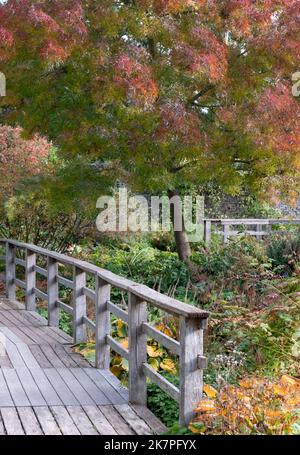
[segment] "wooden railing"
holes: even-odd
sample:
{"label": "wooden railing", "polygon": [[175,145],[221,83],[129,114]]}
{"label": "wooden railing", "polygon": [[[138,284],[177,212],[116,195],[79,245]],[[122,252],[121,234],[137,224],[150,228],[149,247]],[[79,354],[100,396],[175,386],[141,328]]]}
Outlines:
{"label": "wooden railing", "polygon": [[[211,236],[213,232],[222,236],[224,243],[227,243],[230,237],[234,237],[243,234],[254,236],[258,239],[260,239],[273,233],[286,233],[289,231],[273,231],[273,226],[288,225],[296,225],[300,226],[300,219],[224,219],[204,219],[204,240],[206,245],[209,246],[211,242]],[[219,230],[215,229],[219,226]]]}
{"label": "wooden railing", "polygon": [[[6,263],[6,297],[12,300],[16,300],[16,287],[25,291],[25,306],[27,310],[35,311],[37,298],[46,301],[48,305],[48,325],[59,326],[59,311],[62,310],[72,315],[74,343],[85,342],[87,337],[87,328],[94,332],[96,347],[96,367],[100,369],[110,369],[110,348],[129,361],[129,402],[142,405],[147,405],[147,377],[180,404],[180,423],[185,425],[189,423],[194,415],[194,409],[202,395],[203,385],[203,370],[206,366],[206,359],[203,354],[203,332],[207,327],[209,313],[159,293],[143,285],[135,283],[89,263],[35,246],[8,239],[1,239],[0,243],[6,247],[6,255],[0,257]],[[147,337],[152,338],[179,357],[180,371],[180,385],[178,389],[147,364]],[[180,324],[180,337],[179,341],[169,337],[149,324],[147,318],[147,303],[179,318]],[[111,336],[111,313],[128,324],[129,344],[128,350]],[[111,301],[111,286],[121,290],[128,295],[128,312]],[[59,297],[59,286],[70,289],[73,294],[73,305],[62,302]],[[71,266],[73,270],[73,280],[61,276],[58,269],[59,265]],[[93,302],[95,313],[95,321],[87,318],[87,298]],[[47,291],[38,289],[36,278],[37,273],[47,280]],[[25,281],[20,280],[16,277],[16,266],[25,270]],[[87,274],[93,278],[95,284],[93,289],[87,285]],[[46,267],[41,267],[41,257],[48,262]]]}

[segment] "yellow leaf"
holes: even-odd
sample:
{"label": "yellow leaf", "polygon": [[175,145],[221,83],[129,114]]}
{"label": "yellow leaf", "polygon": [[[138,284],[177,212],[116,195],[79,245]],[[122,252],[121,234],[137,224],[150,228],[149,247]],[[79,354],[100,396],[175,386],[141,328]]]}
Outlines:
{"label": "yellow leaf", "polygon": [[162,332],[166,335],[170,337],[173,337],[173,334],[171,330],[165,325],[163,324],[159,324],[155,326],[156,329]]}
{"label": "yellow leaf", "polygon": [[158,371],[159,367],[159,363],[157,359],[153,358],[149,358],[148,362],[155,371]]}
{"label": "yellow leaf", "polygon": [[154,358],[162,356],[163,354],[162,350],[154,346],[148,345],[147,348],[147,352],[149,356]]}
{"label": "yellow leaf", "polygon": [[207,384],[205,384],[203,388],[203,390],[208,397],[210,398],[214,398],[216,397],[218,392],[217,391],[217,390],[213,388],[213,387]]}
{"label": "yellow leaf", "polygon": [[164,370],[171,373],[176,373],[176,367],[174,362],[170,359],[165,359],[160,363],[160,367]]}
{"label": "yellow leaf", "polygon": [[291,386],[300,385],[300,380],[287,375],[283,375],[280,380],[280,381],[282,384]]}
{"label": "yellow leaf", "polygon": [[216,411],[215,402],[212,400],[208,399],[204,399],[200,401],[197,408],[196,407],[196,412],[202,412],[213,413]]}
{"label": "yellow leaf", "polygon": [[115,365],[110,368],[111,374],[112,372],[115,376],[119,378],[121,375],[123,371],[123,368],[119,365]]}
{"label": "yellow leaf", "polygon": [[121,337],[121,338],[126,336],[127,334],[127,326],[125,322],[120,319],[119,318],[116,322],[117,332],[118,336]]}
{"label": "yellow leaf", "polygon": [[126,349],[130,348],[129,347],[129,342],[128,338],[123,339],[125,340],[120,341],[120,344]]}
{"label": "yellow leaf", "polygon": [[281,396],[285,396],[287,393],[287,388],[282,385],[278,384],[274,384],[273,389],[274,393],[277,395]]}

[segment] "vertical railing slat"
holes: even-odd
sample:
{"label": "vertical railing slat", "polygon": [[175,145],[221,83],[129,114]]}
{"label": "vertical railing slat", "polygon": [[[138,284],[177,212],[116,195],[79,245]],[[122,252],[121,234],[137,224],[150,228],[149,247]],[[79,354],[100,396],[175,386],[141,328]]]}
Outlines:
{"label": "vertical railing slat", "polygon": [[48,256],[47,261],[47,282],[48,290],[47,288],[48,300],[48,326],[59,326],[59,309],[57,305],[58,295],[58,283],[57,279],[58,273],[58,265],[56,260]]}
{"label": "vertical railing slat", "polygon": [[95,298],[96,316],[96,327],[95,331],[96,343],[96,358],[95,360],[96,368],[103,369],[109,369],[110,363],[110,348],[106,341],[106,336],[110,334],[110,314],[107,303],[110,298],[111,286],[106,282],[102,279],[96,275],[96,294]]}
{"label": "vertical railing slat", "polygon": [[73,330],[74,342],[77,343],[85,342],[87,338],[86,325],[83,318],[86,316],[86,297],[84,293],[83,289],[86,285],[86,273],[81,269],[75,266],[74,269],[74,284],[73,307]]}
{"label": "vertical railing slat", "polygon": [[147,405],[147,390],[146,377],[143,370],[143,365],[147,360],[147,338],[143,331],[142,323],[147,322],[147,303],[133,294],[129,293],[128,311],[129,317],[129,398],[130,402],[141,405]]}
{"label": "vertical railing slat", "polygon": [[15,257],[16,257],[14,244],[13,245],[8,242],[6,242],[6,297],[9,299],[15,300],[16,298],[16,284],[15,286],[16,270]]}
{"label": "vertical railing slat", "polygon": [[198,318],[186,318],[182,316],[180,319],[180,350],[181,348],[180,360],[180,424],[185,426],[189,424],[195,415],[195,410],[200,399],[201,399],[203,390],[203,371],[199,368],[198,361],[198,357],[203,355],[203,321]]}
{"label": "vertical railing slat", "polygon": [[26,258],[25,275],[26,289],[25,302],[26,310],[32,311],[36,311],[36,297],[35,293],[36,281],[36,273],[35,269],[36,261],[36,254],[28,249],[26,249]]}

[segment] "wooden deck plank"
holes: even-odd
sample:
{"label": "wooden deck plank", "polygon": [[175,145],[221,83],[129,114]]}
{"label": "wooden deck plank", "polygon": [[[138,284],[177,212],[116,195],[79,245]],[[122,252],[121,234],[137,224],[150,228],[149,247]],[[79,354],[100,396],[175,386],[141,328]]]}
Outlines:
{"label": "wooden deck plank", "polygon": [[48,407],[35,407],[34,410],[40,425],[44,434],[47,435],[60,435],[62,434],[57,424],[57,423]]}
{"label": "wooden deck plank", "polygon": [[25,368],[20,368],[16,369],[17,374],[19,378],[20,382],[22,382],[23,387],[26,394],[32,406],[45,406],[46,402],[41,393],[28,368],[24,367]]}
{"label": "wooden deck plank", "polygon": [[51,410],[53,414],[62,433],[62,434],[67,435],[79,435],[80,433],[69,414],[66,408],[62,406],[54,406],[56,407],[51,407]]}
{"label": "wooden deck plank", "polygon": [[30,349],[33,355],[41,368],[51,368],[52,366],[52,365],[47,358],[39,345],[35,344],[31,344],[33,345],[30,345]]}
{"label": "wooden deck plank", "polygon": [[80,433],[80,434],[85,435],[98,435],[99,433],[96,429],[86,413],[85,412],[82,407],[72,406],[71,407],[67,407],[69,414],[74,422]]}
{"label": "wooden deck plank", "polygon": [[[83,408],[90,419],[93,423],[99,434],[104,435],[116,435],[118,434],[114,427],[113,426],[105,416],[103,412],[101,411],[111,406],[104,406],[100,408],[100,409],[95,406],[83,406]],[[115,426],[116,422],[114,422]]]}
{"label": "wooden deck plank", "polygon": [[99,388],[101,387],[101,390],[110,401],[106,404],[121,404],[126,402],[126,400],[120,395],[116,389],[112,387],[110,383],[100,374],[100,370],[98,370],[95,368],[83,368],[84,372],[88,375]]}
{"label": "wooden deck plank", "polygon": [[111,404],[111,400],[103,393],[102,389],[99,385],[99,388],[86,373],[83,369],[77,368],[73,368],[70,370],[79,382],[96,404]]}
{"label": "wooden deck plank", "polygon": [[127,388],[123,386],[120,382],[110,371],[106,370],[98,370],[98,371],[109,383],[124,399],[127,403],[129,400],[129,392]]}
{"label": "wooden deck plank", "polygon": [[51,365],[52,367],[57,368],[64,367],[64,363],[61,360],[57,355],[54,350],[53,350],[51,345],[41,345],[41,350]]}
{"label": "wooden deck plank", "polygon": [[17,410],[20,419],[26,435],[42,435],[43,433],[35,414],[32,408],[28,407],[19,407]]}
{"label": "wooden deck plank", "polygon": [[5,435],[6,435],[6,434],[3,421],[2,419],[1,412],[0,413],[0,436]]}
{"label": "wooden deck plank", "polygon": [[48,379],[51,383],[57,394],[65,405],[75,405],[75,406],[80,404],[73,393],[71,392],[69,388],[59,374],[56,369],[52,368],[48,369],[45,369],[44,371]]}
{"label": "wooden deck plank", "polygon": [[104,406],[100,408],[101,411],[119,435],[134,435],[135,433],[133,430],[114,407],[112,405],[110,406]]}
{"label": "wooden deck plank", "polygon": [[54,344],[56,345],[52,345],[52,348],[56,354],[60,359],[64,366],[68,368],[73,368],[77,367],[77,364],[76,363],[70,355],[69,356],[63,346],[62,346],[58,344]]}
{"label": "wooden deck plank", "polygon": [[7,435],[23,435],[25,434],[17,412],[16,408],[1,408],[0,410],[3,422]]}
{"label": "wooden deck plank", "polygon": [[30,406],[30,403],[22,385],[16,372],[16,370],[12,369],[2,369],[3,374],[8,388],[13,401],[16,407]]}
{"label": "wooden deck plank", "polygon": [[31,369],[30,371],[35,382],[37,384],[40,391],[45,400],[48,405],[58,406],[63,404],[59,396],[49,380],[45,373],[46,370],[42,370],[41,368],[36,368],[38,369]]}
{"label": "wooden deck plank", "polygon": [[147,408],[145,406],[137,405],[132,405],[131,403],[131,407],[141,419],[145,421],[148,426],[157,434],[161,434],[166,432],[167,431],[167,427]]}
{"label": "wooden deck plank", "polygon": [[148,435],[152,434],[152,432],[148,425],[138,416],[128,404],[124,404],[120,405],[114,405],[114,407],[124,419],[131,427],[137,435]]}
{"label": "wooden deck plank", "polygon": [[[58,368],[57,371],[69,389],[73,394],[76,398],[80,404],[87,405],[97,404],[86,391],[82,386],[80,383],[76,378],[74,374],[72,374],[71,370],[64,368]],[[99,403],[102,404],[106,404],[105,402],[103,403]]]}
{"label": "wooden deck plank", "polygon": [[0,370],[0,408],[3,407],[9,407],[14,406],[14,404],[8,388],[6,382],[5,378],[3,374],[2,370]]}

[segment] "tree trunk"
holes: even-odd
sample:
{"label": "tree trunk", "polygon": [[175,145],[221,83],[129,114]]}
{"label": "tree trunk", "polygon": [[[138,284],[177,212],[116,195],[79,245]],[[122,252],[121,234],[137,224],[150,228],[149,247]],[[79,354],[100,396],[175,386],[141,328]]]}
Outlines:
{"label": "tree trunk", "polygon": [[[190,243],[188,237],[185,227],[183,213],[182,216],[182,229],[180,230],[175,230],[174,221],[174,207],[175,206],[171,205],[171,218],[174,230],[174,237],[176,245],[177,253],[178,253],[179,259],[189,264],[189,260],[192,252],[191,251]],[[174,196],[178,196],[178,192],[174,190],[168,192],[169,199],[170,199]]]}

